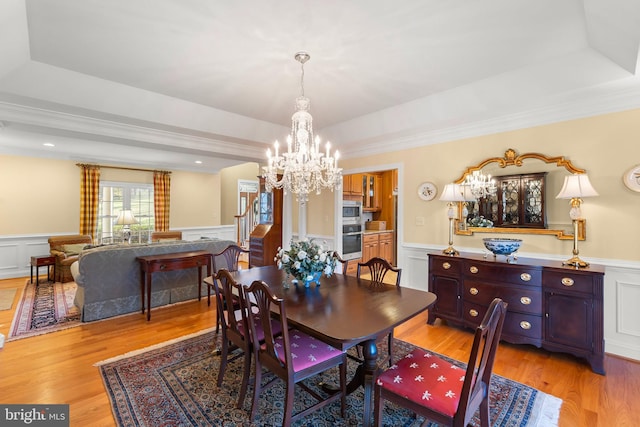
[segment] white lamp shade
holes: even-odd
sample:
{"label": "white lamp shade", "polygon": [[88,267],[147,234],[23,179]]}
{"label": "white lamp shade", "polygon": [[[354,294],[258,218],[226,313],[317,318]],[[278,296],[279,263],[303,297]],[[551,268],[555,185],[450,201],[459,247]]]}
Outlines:
{"label": "white lamp shade", "polygon": [[446,184],[439,199],[441,201],[454,202],[458,202],[465,201],[464,193],[465,193],[462,185],[451,183],[453,184]]}
{"label": "white lamp shade", "polygon": [[585,174],[573,174],[575,175],[566,176],[564,182],[563,186],[556,198],[561,199],[565,199],[580,198],[598,196],[598,194],[591,184],[587,175]]}
{"label": "white lamp shade", "polygon": [[476,197],[472,194],[471,186],[469,185],[461,185],[463,191],[463,195],[464,201],[477,201]]}
{"label": "white lamp shade", "polygon": [[132,210],[121,210],[116,220],[115,225],[127,225],[134,224],[138,223],[138,221],[133,215],[131,211]]}

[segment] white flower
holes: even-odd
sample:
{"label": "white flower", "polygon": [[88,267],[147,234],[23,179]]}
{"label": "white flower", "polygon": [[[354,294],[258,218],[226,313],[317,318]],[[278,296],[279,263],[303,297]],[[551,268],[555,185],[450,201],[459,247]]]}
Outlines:
{"label": "white flower", "polygon": [[304,260],[307,256],[307,252],[303,251],[305,250],[300,250],[297,256],[299,260]]}

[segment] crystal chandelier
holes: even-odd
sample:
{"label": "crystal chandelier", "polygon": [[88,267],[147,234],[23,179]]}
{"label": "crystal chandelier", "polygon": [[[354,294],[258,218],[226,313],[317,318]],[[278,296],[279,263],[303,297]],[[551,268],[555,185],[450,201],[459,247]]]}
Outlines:
{"label": "crystal chandelier", "polygon": [[472,174],[466,176],[465,180],[462,184],[469,190],[475,199],[480,199],[486,196],[495,195],[497,190],[494,180],[491,179],[491,175],[487,175],[483,174],[479,171],[473,171]]}
{"label": "crystal chandelier", "polygon": [[285,193],[295,193],[298,201],[304,202],[308,201],[308,194],[314,190],[318,195],[324,187],[332,190],[340,184],[341,170],[337,165],[339,154],[336,149],[334,157],[330,156],[330,143],[326,142],[324,154],[320,150],[320,137],[314,137],[312,125],[312,117],[309,112],[310,102],[304,95],[304,63],[311,59],[307,52],[297,52],[295,58],[301,65],[301,96],[296,99],[296,110],[292,117],[291,133],[287,138],[287,151],[280,155],[278,140],[274,145],[275,152],[272,157],[271,149],[267,149],[267,157],[268,165],[263,168],[263,174],[266,190],[270,191],[274,188],[283,188]]}

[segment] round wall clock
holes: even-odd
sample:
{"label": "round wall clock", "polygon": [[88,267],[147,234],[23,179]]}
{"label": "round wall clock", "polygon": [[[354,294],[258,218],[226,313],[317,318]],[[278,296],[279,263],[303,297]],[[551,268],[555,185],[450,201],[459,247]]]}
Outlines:
{"label": "round wall clock", "polygon": [[421,199],[425,201],[429,201],[434,199],[437,193],[437,187],[431,182],[424,182],[419,186],[418,191],[418,195]]}
{"label": "round wall clock", "polygon": [[640,192],[640,165],[636,165],[627,171],[623,176],[623,181],[626,186],[633,191]]}

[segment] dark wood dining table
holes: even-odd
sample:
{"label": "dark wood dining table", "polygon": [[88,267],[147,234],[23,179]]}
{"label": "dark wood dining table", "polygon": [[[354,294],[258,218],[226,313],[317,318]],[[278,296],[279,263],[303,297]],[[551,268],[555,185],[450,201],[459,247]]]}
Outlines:
{"label": "dark wood dining table", "polygon": [[[359,344],[362,345],[364,362],[359,366],[348,387],[350,393],[360,385],[364,386],[364,411],[363,426],[371,426],[373,388],[377,370],[378,351],[376,341],[394,328],[431,307],[436,302],[436,295],[426,291],[392,285],[372,289],[368,280],[340,274],[335,274],[330,277],[322,276],[320,287],[313,284],[308,288],[292,284],[287,288],[282,284],[287,278],[286,273],[274,266],[265,266],[232,272],[234,280],[248,287],[255,280],[263,280],[274,290],[277,296],[285,300],[287,319],[291,325],[328,343],[344,351]],[[213,279],[209,276],[204,282],[211,285]]]}

